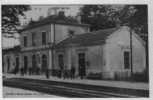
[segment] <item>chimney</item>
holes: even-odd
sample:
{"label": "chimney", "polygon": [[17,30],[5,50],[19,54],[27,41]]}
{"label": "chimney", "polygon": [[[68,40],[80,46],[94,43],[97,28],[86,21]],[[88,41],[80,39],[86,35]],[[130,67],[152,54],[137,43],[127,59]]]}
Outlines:
{"label": "chimney", "polygon": [[64,11],[59,11],[58,16],[61,17],[65,17],[65,15]]}
{"label": "chimney", "polygon": [[44,17],[42,16],[40,16],[39,19],[40,20],[44,19]]}
{"label": "chimney", "polygon": [[52,7],[48,9],[47,16],[56,15],[57,15],[57,14],[59,7]]}

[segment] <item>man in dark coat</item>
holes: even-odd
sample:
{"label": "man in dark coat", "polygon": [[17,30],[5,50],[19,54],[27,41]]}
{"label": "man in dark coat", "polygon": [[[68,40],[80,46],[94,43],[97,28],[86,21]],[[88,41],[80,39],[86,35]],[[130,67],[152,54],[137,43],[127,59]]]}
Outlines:
{"label": "man in dark coat", "polygon": [[49,69],[46,69],[46,77],[48,80],[49,76]]}

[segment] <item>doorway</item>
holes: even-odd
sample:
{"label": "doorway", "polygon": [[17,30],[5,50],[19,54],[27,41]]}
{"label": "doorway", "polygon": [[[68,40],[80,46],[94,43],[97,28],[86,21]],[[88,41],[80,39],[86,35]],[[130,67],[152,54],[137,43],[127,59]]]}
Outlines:
{"label": "doorway", "polygon": [[62,71],[64,67],[64,62],[63,55],[61,54],[59,55],[58,56],[59,67]]}
{"label": "doorway", "polygon": [[36,67],[37,69],[36,62],[36,56],[34,54],[32,57],[32,72],[33,74],[36,73]]}
{"label": "doorway", "polygon": [[78,65],[79,69],[79,76],[83,76],[82,77],[86,75],[86,70],[85,57],[85,53],[79,53],[78,56],[78,63],[79,67]]}
{"label": "doorway", "polygon": [[7,68],[7,72],[9,72],[10,66],[10,58],[8,56],[7,61],[7,66],[8,64]]}
{"label": "doorway", "polygon": [[19,70],[19,57],[16,57],[16,63],[15,72],[16,74]]}
{"label": "doorway", "polygon": [[126,69],[130,69],[130,53],[127,51],[125,51],[124,54],[124,68]]}
{"label": "doorway", "polygon": [[24,73],[27,73],[28,64],[28,60],[27,56],[24,56]]}
{"label": "doorway", "polygon": [[42,57],[42,68],[41,66],[42,70],[41,68],[43,74],[44,73],[45,73],[47,69],[47,57],[48,56],[44,55]]}

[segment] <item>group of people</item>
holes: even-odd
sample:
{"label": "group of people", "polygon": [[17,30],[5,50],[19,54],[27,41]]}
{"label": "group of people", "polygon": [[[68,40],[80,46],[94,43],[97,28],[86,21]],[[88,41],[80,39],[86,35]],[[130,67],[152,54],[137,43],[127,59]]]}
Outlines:
{"label": "group of people", "polygon": [[74,79],[75,77],[75,71],[76,71],[75,67],[72,66],[70,70],[64,69],[67,67],[63,66],[65,67],[61,67],[60,72],[60,78],[67,79],[65,78],[69,78]]}
{"label": "group of people", "polygon": [[29,73],[29,75],[35,75],[33,74],[38,75],[40,75],[41,71],[40,68],[36,67],[37,68],[31,68],[31,67],[27,69],[25,68],[21,68],[20,71],[22,76],[27,73]]}
{"label": "group of people", "polygon": [[[61,66],[59,73],[59,78],[63,78],[64,79],[68,78],[72,79],[76,78],[76,69],[73,65],[70,70],[66,69],[66,66]],[[81,78],[79,79],[83,79],[85,75],[85,71],[80,67],[79,68],[79,72],[77,76],[78,76]],[[49,71],[49,70],[46,69],[44,72],[46,76],[46,78],[49,78],[49,74],[50,76]],[[24,71],[27,71],[23,68],[21,68],[21,75],[23,76],[26,72]],[[32,69],[30,70],[29,71],[29,75],[32,75],[33,71]],[[40,72],[37,70],[34,71],[38,74],[37,72]]]}
{"label": "group of people", "polygon": [[63,79],[69,78],[73,79],[77,77],[81,77],[79,78],[81,79],[85,78],[86,74],[84,73],[86,73],[84,68],[80,66],[78,70],[79,74],[78,72],[78,75],[76,75],[76,69],[73,65],[69,71],[68,69],[67,71],[66,66],[62,67],[61,66],[60,73],[60,78],[65,78]]}

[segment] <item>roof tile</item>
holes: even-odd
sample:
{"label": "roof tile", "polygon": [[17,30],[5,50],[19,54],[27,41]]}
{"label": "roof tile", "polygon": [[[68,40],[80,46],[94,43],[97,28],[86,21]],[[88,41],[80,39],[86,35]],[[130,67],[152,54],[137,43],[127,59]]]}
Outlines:
{"label": "roof tile", "polygon": [[116,31],[118,28],[109,28],[111,29],[106,29],[92,32],[88,33],[81,34],[79,35],[75,35],[64,40],[59,43],[54,47],[58,48],[62,48],[67,47],[71,44],[76,44],[78,46],[87,46],[101,44],[105,43],[105,40],[107,37],[108,36],[112,33]]}
{"label": "roof tile", "polygon": [[60,24],[69,25],[84,26],[88,26],[89,28],[89,25],[87,24],[79,24],[74,18],[68,17],[62,17],[55,15],[57,16],[54,15],[50,16],[49,16],[41,20],[34,22],[31,23],[19,31],[23,32],[22,31],[37,27],[43,25],[51,23]]}

